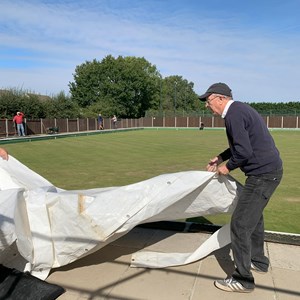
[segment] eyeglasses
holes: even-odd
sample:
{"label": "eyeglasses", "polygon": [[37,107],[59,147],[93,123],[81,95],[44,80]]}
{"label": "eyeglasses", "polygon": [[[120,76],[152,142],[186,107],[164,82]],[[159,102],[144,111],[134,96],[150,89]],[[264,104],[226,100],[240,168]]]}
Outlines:
{"label": "eyeglasses", "polygon": [[215,96],[215,97],[211,99],[207,99],[205,103],[206,105],[210,105],[213,100],[221,96]]}

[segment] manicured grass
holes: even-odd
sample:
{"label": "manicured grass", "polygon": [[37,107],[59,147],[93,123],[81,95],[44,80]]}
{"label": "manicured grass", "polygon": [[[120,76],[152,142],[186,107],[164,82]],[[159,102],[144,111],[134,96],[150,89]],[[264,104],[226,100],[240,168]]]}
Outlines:
{"label": "manicured grass", "polygon": [[[120,186],[138,182],[161,174],[192,170],[204,170],[209,159],[217,154],[227,147],[226,135],[224,130],[145,130],[121,132],[113,134],[105,134],[21,143],[4,145],[10,154],[57,186],[68,190],[75,189],[88,189],[97,187]],[[284,177],[281,184],[276,191],[265,211],[265,228],[269,230],[296,233],[300,233],[300,190],[298,166],[300,161],[299,153],[300,145],[300,131],[279,131],[273,130],[272,134],[279,149],[284,163]],[[223,214],[216,216],[206,216],[207,221],[216,224],[223,224],[229,222],[230,216]],[[244,182],[244,176],[241,171],[237,170],[230,174],[242,183]]]}

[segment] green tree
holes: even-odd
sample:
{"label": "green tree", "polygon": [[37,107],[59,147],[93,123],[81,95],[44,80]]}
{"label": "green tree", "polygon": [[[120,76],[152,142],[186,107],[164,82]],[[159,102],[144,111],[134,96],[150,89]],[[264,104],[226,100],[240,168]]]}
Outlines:
{"label": "green tree", "polygon": [[196,93],[193,91],[194,86],[194,82],[189,82],[181,76],[175,75],[162,79],[161,86],[161,97],[160,95],[161,102],[159,106],[158,110],[166,112],[171,115],[180,115],[184,114],[185,115],[191,112],[197,111],[201,108],[201,104]]}
{"label": "green tree", "polygon": [[45,111],[44,111],[42,102],[39,100],[37,95],[24,93],[19,99],[20,102],[18,110],[23,112],[24,113],[26,118],[29,119],[45,118]]}
{"label": "green tree", "polygon": [[255,108],[260,114],[265,115],[276,115],[280,114],[285,115],[295,115],[299,114],[300,110],[300,102],[289,102],[285,103],[281,102],[274,103],[270,102],[262,102],[258,103],[248,103],[251,107]]}
{"label": "green tree", "polygon": [[43,106],[39,100],[37,95],[30,93],[25,92],[21,90],[12,89],[8,90],[1,94],[0,99],[0,107],[1,117],[10,119],[15,115],[17,111],[22,111],[25,115],[25,117],[31,119],[44,117]]}
{"label": "green tree", "polygon": [[20,100],[19,93],[16,92],[18,91],[13,90],[9,90],[1,93],[0,102],[0,108],[1,118],[11,118],[15,115],[18,110],[19,112]]}
{"label": "green tree", "polygon": [[101,76],[101,63],[100,63],[94,59],[92,62],[87,61],[84,63],[76,67],[75,72],[73,75],[75,81],[69,83],[69,88],[71,95],[73,101],[77,102],[80,107],[86,107],[96,102],[100,95],[101,89],[100,83],[101,81],[100,74]]}
{"label": "green tree", "polygon": [[66,96],[64,92],[61,92],[55,96],[51,99],[48,100],[43,103],[45,115],[48,118],[74,118],[81,117],[80,108],[76,102],[72,101],[70,97]]}
{"label": "green tree", "polygon": [[74,82],[69,83],[70,92],[73,100],[77,102],[81,107],[85,108],[98,102],[102,114],[104,108],[106,116],[115,114],[119,117],[123,117],[136,118],[144,116],[146,110],[151,107],[153,99],[157,96],[158,90],[157,85],[160,75],[155,66],[150,64],[145,58],[127,57],[119,56],[117,59],[109,55],[100,62],[94,59],[92,62],[87,62],[76,67],[74,76]]}

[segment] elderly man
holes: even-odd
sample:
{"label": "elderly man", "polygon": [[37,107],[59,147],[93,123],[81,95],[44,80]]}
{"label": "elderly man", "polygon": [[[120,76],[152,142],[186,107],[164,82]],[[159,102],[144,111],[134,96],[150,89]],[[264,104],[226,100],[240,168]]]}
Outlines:
{"label": "elderly man", "polygon": [[231,89],[225,83],[215,83],[209,87],[207,91],[198,98],[205,102],[206,106],[214,115],[218,115],[224,118],[229,148],[212,158],[207,165],[207,170],[226,176],[232,170],[239,168],[244,172],[247,178],[231,218],[231,244],[235,266],[235,270],[230,278],[215,281],[215,286],[221,290],[233,292],[250,292],[254,290],[255,286],[254,278],[251,271],[255,271],[263,273],[268,271],[269,260],[264,253],[264,226],[263,211],[282,178],[282,163],[279,152],[269,131],[263,119],[255,110],[245,103],[233,101]]}
{"label": "elderly man", "polygon": [[18,113],[14,116],[13,121],[17,126],[18,136],[25,136],[25,134],[23,122],[24,114],[21,112],[16,112]]}

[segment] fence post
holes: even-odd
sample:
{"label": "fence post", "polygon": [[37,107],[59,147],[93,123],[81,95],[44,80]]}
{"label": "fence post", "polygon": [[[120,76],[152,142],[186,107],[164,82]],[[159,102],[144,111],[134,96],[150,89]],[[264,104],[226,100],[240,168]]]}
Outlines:
{"label": "fence post", "polygon": [[79,118],[77,118],[77,131],[79,132],[80,131],[79,124]]}
{"label": "fence post", "polygon": [[267,128],[269,128],[269,116],[267,116]]}
{"label": "fence post", "polygon": [[297,115],[296,122],[296,127],[298,130],[299,125],[298,127],[299,123],[299,117]]}
{"label": "fence post", "polygon": [[69,119],[67,117],[66,122],[67,133],[68,131],[69,133],[69,121],[68,123]]}
{"label": "fence post", "polygon": [[6,137],[10,136],[9,135],[8,126],[8,120],[6,117],[5,121],[5,125],[6,129],[5,128],[6,132]]}
{"label": "fence post", "polygon": [[89,122],[88,118],[86,119],[87,123],[87,131],[89,131]]}
{"label": "fence post", "polygon": [[281,122],[281,127],[283,130],[283,125],[284,121],[283,123],[284,120],[282,115]]}

